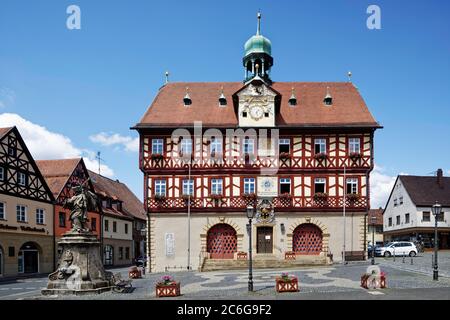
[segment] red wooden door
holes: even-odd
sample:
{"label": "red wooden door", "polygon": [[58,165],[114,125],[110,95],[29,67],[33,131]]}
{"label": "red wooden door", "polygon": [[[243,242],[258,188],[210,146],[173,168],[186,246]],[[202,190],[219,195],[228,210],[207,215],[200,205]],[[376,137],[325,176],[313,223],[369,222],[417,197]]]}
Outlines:
{"label": "red wooden door", "polygon": [[302,224],[295,229],[293,235],[293,251],[297,254],[314,255],[318,255],[322,250],[322,231],[316,226],[312,224]]}
{"label": "red wooden door", "polygon": [[237,237],[236,232],[234,228],[227,224],[219,224],[214,226],[208,231],[207,240],[207,251],[210,255],[212,259],[233,259],[234,254],[237,250]]}

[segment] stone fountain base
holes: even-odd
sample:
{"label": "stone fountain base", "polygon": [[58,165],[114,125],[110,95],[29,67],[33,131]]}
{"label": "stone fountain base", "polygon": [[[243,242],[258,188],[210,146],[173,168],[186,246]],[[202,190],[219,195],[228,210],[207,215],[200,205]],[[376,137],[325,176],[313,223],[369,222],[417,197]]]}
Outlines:
{"label": "stone fountain base", "polygon": [[100,243],[95,236],[89,232],[84,233],[70,232],[64,235],[59,243],[63,249],[61,257],[58,264],[58,269],[49,275],[49,281],[46,288],[40,292],[44,295],[77,295],[101,293],[112,289],[111,280],[111,273],[104,270],[102,259],[100,255]]}

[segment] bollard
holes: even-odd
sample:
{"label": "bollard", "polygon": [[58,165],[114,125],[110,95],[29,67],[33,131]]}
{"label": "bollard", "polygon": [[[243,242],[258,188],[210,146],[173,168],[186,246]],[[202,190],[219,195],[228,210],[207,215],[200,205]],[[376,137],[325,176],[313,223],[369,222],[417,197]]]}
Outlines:
{"label": "bollard", "polygon": [[413,265],[413,256],[411,256],[411,265]]}
{"label": "bollard", "polygon": [[402,263],[405,263],[405,254],[403,253]]}
{"label": "bollard", "polygon": [[433,269],[434,267],[434,256],[433,258],[434,254],[431,255],[431,260],[432,264],[431,265]]}
{"label": "bollard", "polygon": [[394,250],[393,258],[393,262],[395,262],[395,252]]}

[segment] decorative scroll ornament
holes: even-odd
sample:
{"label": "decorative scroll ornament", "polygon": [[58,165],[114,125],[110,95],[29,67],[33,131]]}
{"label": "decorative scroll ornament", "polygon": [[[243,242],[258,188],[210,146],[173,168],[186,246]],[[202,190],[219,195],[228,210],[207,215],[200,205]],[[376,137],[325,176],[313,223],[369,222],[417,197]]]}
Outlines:
{"label": "decorative scroll ornament", "polygon": [[273,222],[275,217],[273,204],[270,200],[266,199],[263,199],[258,203],[257,208],[256,219],[258,223],[269,223]]}

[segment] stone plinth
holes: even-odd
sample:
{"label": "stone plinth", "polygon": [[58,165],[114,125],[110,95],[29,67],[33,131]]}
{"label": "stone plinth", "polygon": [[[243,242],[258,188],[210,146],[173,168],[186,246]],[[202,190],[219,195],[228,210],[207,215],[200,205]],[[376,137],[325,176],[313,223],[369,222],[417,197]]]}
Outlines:
{"label": "stone plinth", "polygon": [[61,257],[58,264],[58,269],[49,275],[49,281],[46,289],[42,289],[42,294],[47,295],[72,294],[76,295],[98,293],[111,290],[111,274],[105,271],[100,254],[100,244],[95,235],[88,233],[66,233],[58,243],[63,249]]}

